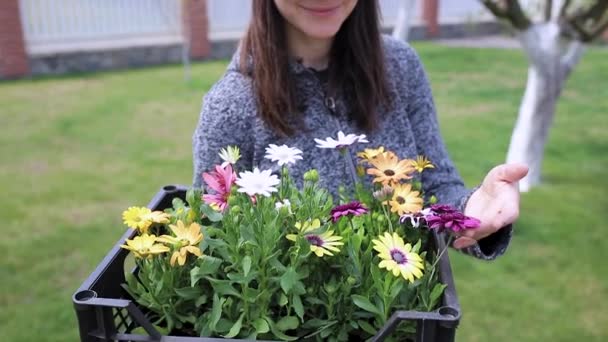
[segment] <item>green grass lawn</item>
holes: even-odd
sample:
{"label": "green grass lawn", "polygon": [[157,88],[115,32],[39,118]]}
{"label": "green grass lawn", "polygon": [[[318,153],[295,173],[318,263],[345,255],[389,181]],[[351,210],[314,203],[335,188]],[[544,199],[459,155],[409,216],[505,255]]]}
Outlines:
{"label": "green grass lawn", "polygon": [[[202,95],[222,74],[226,62],[194,64],[192,83],[184,84],[180,66],[0,83],[0,186],[3,190],[1,216],[5,222],[0,246],[4,252],[0,270],[0,329],[4,341],[77,341],[77,326],[70,296],[124,232],[119,215],[128,205],[145,204],[163,184],[191,182],[191,137],[198,116]],[[565,88],[548,144],[544,167],[544,185],[523,196],[521,216],[512,245],[505,256],[490,264],[450,251],[463,315],[458,334],[458,341],[608,341],[608,227],[608,49],[589,50]],[[457,49],[424,44],[416,45],[431,77],[446,143],[467,184],[473,187],[493,165],[503,162],[525,82],[527,62],[520,51]]]}

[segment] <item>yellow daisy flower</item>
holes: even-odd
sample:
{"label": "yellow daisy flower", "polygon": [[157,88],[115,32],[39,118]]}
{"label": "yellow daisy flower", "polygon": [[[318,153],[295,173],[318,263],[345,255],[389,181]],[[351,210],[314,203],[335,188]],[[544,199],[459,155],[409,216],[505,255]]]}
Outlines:
{"label": "yellow daisy flower", "polygon": [[367,174],[374,176],[373,182],[377,183],[381,183],[384,185],[390,185],[398,183],[401,179],[411,179],[414,168],[408,160],[399,160],[397,156],[391,152],[385,152],[376,156],[374,159],[370,160],[370,164],[374,167],[367,170]]}
{"label": "yellow daisy flower", "polygon": [[[337,252],[341,251],[336,247],[343,245],[342,238],[341,236],[335,236],[333,230],[329,230],[321,234],[313,234],[315,233],[304,234],[303,237],[309,242],[311,251],[318,257],[323,257],[324,255],[333,256],[333,252]],[[298,235],[290,234],[285,237],[292,241],[296,241]]]}
{"label": "yellow daisy flower", "polygon": [[369,162],[374,158],[380,154],[384,153],[385,151],[384,147],[382,145],[381,147],[374,149],[366,149],[362,152],[357,153],[357,157],[361,158],[360,163]]}
{"label": "yellow daisy flower", "polygon": [[379,268],[384,268],[393,273],[394,276],[401,276],[411,283],[417,278],[421,278],[423,274],[424,266],[422,258],[416,253],[412,251],[412,247],[410,243],[405,244],[403,239],[396,234],[383,233],[385,234],[378,239],[372,239],[373,247],[379,254],[378,255],[382,260],[379,264]]}
{"label": "yellow daisy flower", "polygon": [[169,223],[169,218],[170,218],[169,214],[165,213],[161,211],[154,211],[143,217],[147,219],[152,223],[165,224]]}
{"label": "yellow daisy flower", "polygon": [[126,245],[121,245],[122,248],[132,251],[137,258],[143,258],[150,257],[155,254],[161,254],[169,251],[170,250],[167,246],[160,244],[156,243],[158,238],[154,235],[144,234],[140,236],[137,236],[133,239],[126,240]]}
{"label": "yellow daisy flower", "polygon": [[150,220],[148,216],[151,214],[151,210],[146,207],[130,207],[123,212],[122,216],[124,223],[128,226],[133,229],[138,229],[141,233],[146,233],[152,222]]}
{"label": "yellow daisy flower", "polygon": [[412,160],[411,163],[414,168],[420,173],[422,173],[424,169],[429,168],[434,168],[435,166],[424,156],[417,156],[416,160]]}
{"label": "yellow daisy flower", "polygon": [[391,212],[396,212],[400,216],[406,213],[414,213],[418,212],[422,210],[423,204],[423,200],[420,196],[420,191],[412,191],[412,187],[411,184],[398,184],[393,188],[393,192],[392,199],[388,202],[391,207]]}
{"label": "yellow daisy flower", "polygon": [[[343,245],[342,238],[341,236],[335,236],[333,230],[330,230],[320,234],[312,232],[321,227],[321,224],[319,219],[305,221],[304,223],[298,222],[294,226],[302,233],[304,238],[309,242],[311,251],[320,258],[325,255],[332,256],[333,252],[337,252],[341,251],[336,247]],[[291,241],[296,241],[298,234],[289,234],[285,237]]]}
{"label": "yellow daisy flower", "polygon": [[203,254],[198,246],[198,244],[202,241],[203,237],[199,223],[191,223],[187,228],[181,220],[179,220],[176,225],[169,225],[170,229],[176,236],[164,235],[158,238],[158,241],[169,244],[175,248],[170,261],[171,266],[175,266],[176,261],[181,267],[185,264],[188,254],[189,253],[199,257]]}

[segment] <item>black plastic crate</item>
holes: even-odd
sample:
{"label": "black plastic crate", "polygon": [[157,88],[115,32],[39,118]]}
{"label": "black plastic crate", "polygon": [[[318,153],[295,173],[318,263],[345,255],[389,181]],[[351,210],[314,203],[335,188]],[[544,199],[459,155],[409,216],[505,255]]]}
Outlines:
{"label": "black plastic crate", "polygon": [[[125,259],[130,252],[119,247],[136,234],[134,230],[128,230],[113,247],[94,271],[82,284],[72,297],[78,321],[81,342],[118,341],[206,342],[243,341],[235,339],[165,336],[158,332],[145,316],[144,312],[131,300],[121,286],[125,281]],[[407,311],[396,311],[382,329],[374,336],[373,341],[382,341],[391,334],[402,321],[416,321],[416,342],[454,342],[455,332],[461,316],[460,307],[456,293],[448,255],[444,253],[439,263],[439,279],[447,285],[442,298],[442,305],[438,310],[431,312]],[[163,187],[147,205],[151,210],[163,210],[171,207],[172,199],[178,197],[184,200],[188,188],[184,186],[169,185]],[[446,245],[435,233],[433,242],[441,249]],[[135,329],[145,331],[146,335],[133,333]]]}

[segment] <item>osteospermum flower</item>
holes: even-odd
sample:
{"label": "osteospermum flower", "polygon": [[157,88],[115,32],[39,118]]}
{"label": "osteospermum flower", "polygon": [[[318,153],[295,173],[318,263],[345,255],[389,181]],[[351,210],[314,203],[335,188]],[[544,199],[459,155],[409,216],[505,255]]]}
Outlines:
{"label": "osteospermum flower", "polygon": [[296,222],[294,226],[301,232],[304,233],[310,232],[318,229],[321,225],[321,223],[319,219],[315,219],[313,220],[309,220],[302,222]]}
{"label": "osteospermum flower", "polygon": [[418,212],[405,214],[400,217],[400,223],[406,223],[408,220],[412,226],[412,227],[417,228],[420,226],[421,220],[426,220],[432,213],[431,209],[429,207]]}
{"label": "osteospermum flower", "polygon": [[423,261],[419,254],[412,250],[411,244],[405,244],[404,240],[395,233],[391,234],[385,233],[377,239],[372,240],[373,248],[379,253],[378,255],[382,260],[379,264],[379,268],[384,268],[392,272],[394,276],[401,276],[411,283],[417,278],[422,278],[424,267]]}
{"label": "osteospermum flower", "polygon": [[[394,191],[392,187],[387,185],[385,185],[380,189],[378,190],[373,192],[373,197],[378,200],[383,202],[391,198],[393,194]],[[385,204],[387,203],[382,203]]]}
{"label": "osteospermum flower", "polygon": [[337,206],[331,210],[331,214],[333,222],[337,222],[341,216],[346,216],[352,215],[359,216],[368,212],[369,210],[361,203],[357,201],[356,201],[342,205]]}
{"label": "osteospermum flower", "polygon": [[146,215],[144,218],[148,220],[152,223],[162,224],[166,224],[170,222],[169,221],[170,215],[166,213],[159,211],[153,211]]}
{"label": "osteospermum flower", "polygon": [[207,173],[203,173],[202,177],[208,188],[214,191],[214,193],[210,193],[203,195],[203,201],[208,204],[217,206],[222,211],[226,208],[231,189],[231,187],[236,183],[236,174],[233,170],[231,165],[229,164],[224,167],[216,165],[214,171]]}
{"label": "osteospermum flower", "polygon": [[420,191],[412,191],[412,187],[411,184],[399,184],[394,187],[393,195],[389,203],[391,208],[391,212],[396,212],[399,216],[403,215],[407,213],[415,213],[421,210],[423,205],[423,200],[420,196]]}
{"label": "osteospermum flower", "polygon": [[334,138],[329,137],[324,140],[318,139],[314,139],[317,144],[317,148],[341,149],[349,146],[355,143],[366,143],[370,142],[366,138],[365,134],[360,135],[350,134],[346,135],[341,131],[338,132],[337,140],[333,139]]}
{"label": "osteospermum flower", "polygon": [[417,156],[416,160],[411,161],[412,166],[416,169],[417,172],[422,173],[424,169],[429,168],[434,168],[435,166],[424,156]]}
{"label": "osteospermum flower", "polygon": [[126,245],[121,245],[121,249],[122,248],[132,251],[137,258],[147,258],[151,257],[156,254],[161,254],[169,251],[170,249],[166,246],[162,244],[157,243],[158,239],[155,235],[143,234],[144,235],[137,236],[133,239],[126,240]]}
{"label": "osteospermum flower", "polygon": [[221,149],[219,154],[220,158],[224,161],[221,165],[222,169],[223,168],[230,164],[234,165],[239,160],[241,156],[240,153],[240,149],[236,146],[228,146],[225,148]]}
{"label": "osteospermum flower", "polygon": [[302,151],[296,148],[289,147],[285,145],[278,146],[274,144],[270,144],[266,149],[266,153],[265,158],[278,163],[279,166],[282,166],[286,164],[295,164],[297,160],[302,160]]}
{"label": "osteospermum flower", "polygon": [[239,173],[239,177],[236,181],[236,184],[240,187],[237,191],[246,193],[250,196],[261,195],[269,197],[272,192],[276,192],[277,190],[276,186],[281,182],[276,175],[272,175],[270,170],[260,171],[257,167],[252,171],[247,171]]}
{"label": "osteospermum flower", "polygon": [[170,260],[170,264],[174,266],[176,262],[181,266],[184,265],[189,253],[199,257],[203,254],[198,246],[198,244],[202,241],[203,237],[199,223],[191,223],[187,228],[181,220],[175,225],[168,225],[175,236],[165,235],[161,236],[156,240],[173,246],[175,250]]}
{"label": "osteospermum flower", "polygon": [[398,183],[401,179],[410,179],[412,178],[411,174],[414,172],[414,168],[408,160],[399,160],[397,156],[391,153],[381,153],[369,162],[374,167],[367,170],[367,174],[374,176],[373,182],[377,183],[381,183],[384,185],[389,185]]}
{"label": "osteospermum flower", "polygon": [[289,200],[290,199],[284,199],[283,201],[279,201],[275,203],[275,209],[278,211],[282,210],[280,209],[282,208],[286,208],[287,212],[291,214],[292,213],[291,208],[291,204]]}
{"label": "osteospermum flower", "polygon": [[[334,252],[339,252],[338,246],[343,245],[342,238],[341,236],[335,236],[333,231],[329,230],[320,234],[312,232],[320,227],[320,221],[316,219],[312,221],[306,221],[303,225],[300,222],[296,223],[296,228],[298,228],[310,245],[310,248],[313,253],[319,257],[323,257],[325,255],[332,256]],[[289,234],[285,237],[291,241],[296,241],[298,234]]]}
{"label": "osteospermum flower", "polygon": [[123,212],[122,216],[124,224],[133,229],[138,229],[141,233],[146,233],[152,222],[151,221],[148,216],[152,212],[149,208],[145,207],[133,207],[129,207],[129,208]]}
{"label": "osteospermum flower", "polygon": [[382,146],[378,147],[380,148],[372,149],[366,149],[362,152],[357,153],[357,156],[361,158],[361,162],[368,162],[370,161],[377,156],[385,152],[385,148]]}
{"label": "osteospermum flower", "polygon": [[[458,232],[466,230],[478,228],[481,222],[477,219],[472,217],[466,216],[452,208],[453,211],[446,210],[442,212],[437,212],[433,211],[426,219],[428,225],[430,229],[434,229],[440,232],[446,230],[453,232]],[[451,207],[445,206],[447,208]]]}

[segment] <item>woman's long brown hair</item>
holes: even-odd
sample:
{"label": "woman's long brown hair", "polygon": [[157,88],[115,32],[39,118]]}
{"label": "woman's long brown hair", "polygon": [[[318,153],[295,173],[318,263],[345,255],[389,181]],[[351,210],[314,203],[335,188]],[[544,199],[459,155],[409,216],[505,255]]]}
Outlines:
{"label": "woman's long brown hair", "polygon": [[[350,118],[356,121],[359,127],[369,133],[378,126],[378,110],[381,106],[390,105],[383,50],[379,27],[379,6],[377,0],[359,0],[350,16],[345,21],[335,37],[330,53],[329,70],[329,94],[342,93],[348,102],[349,114]],[[240,58],[240,71],[249,74],[253,77],[254,91],[257,97],[258,112],[266,123],[278,133],[285,136],[294,134],[299,127],[294,127],[290,122],[302,122],[298,117],[298,100],[294,77],[290,72],[285,20],[279,12],[273,0],[253,0],[252,5],[252,18],[242,44]],[[293,115],[296,120],[287,120]]]}

